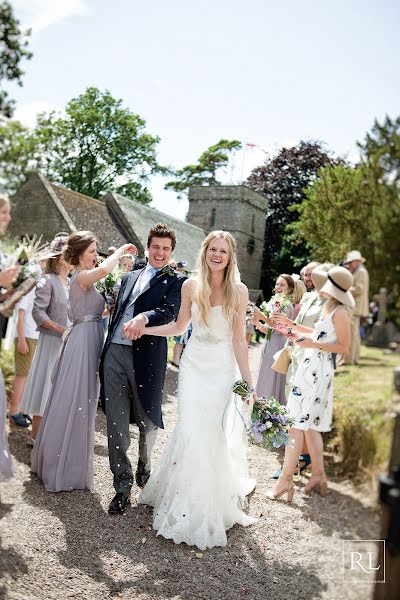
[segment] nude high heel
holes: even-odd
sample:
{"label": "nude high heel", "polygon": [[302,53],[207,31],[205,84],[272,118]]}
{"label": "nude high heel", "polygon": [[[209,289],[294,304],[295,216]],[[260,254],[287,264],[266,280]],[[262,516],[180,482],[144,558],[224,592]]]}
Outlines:
{"label": "nude high heel", "polygon": [[324,497],[327,495],[328,489],[328,482],[327,478],[325,474],[321,475],[312,475],[309,481],[306,485],[304,489],[306,494],[310,495],[311,494],[318,489],[321,496]]}
{"label": "nude high heel", "polygon": [[275,495],[272,489],[267,495],[267,497],[271,500],[276,500],[285,494],[287,494],[287,501],[288,503],[292,502],[294,494],[295,489],[293,481],[292,476],[288,476],[280,475],[279,479],[284,479],[288,484],[286,488],[282,490],[279,494]]}

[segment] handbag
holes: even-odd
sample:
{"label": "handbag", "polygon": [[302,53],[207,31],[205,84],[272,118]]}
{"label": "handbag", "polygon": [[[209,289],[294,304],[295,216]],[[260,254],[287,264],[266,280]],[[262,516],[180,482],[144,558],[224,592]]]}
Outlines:
{"label": "handbag", "polygon": [[287,374],[288,369],[291,362],[291,356],[286,345],[281,350],[274,354],[273,359],[274,357],[274,362],[271,367],[272,369],[281,374]]}

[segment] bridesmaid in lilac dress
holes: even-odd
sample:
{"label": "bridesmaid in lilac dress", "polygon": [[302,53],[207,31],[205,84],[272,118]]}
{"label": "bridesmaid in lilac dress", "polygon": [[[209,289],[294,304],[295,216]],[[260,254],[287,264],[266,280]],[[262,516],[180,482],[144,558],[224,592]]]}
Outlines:
{"label": "bridesmaid in lilac dress", "polygon": [[[286,376],[275,371],[271,368],[274,361],[274,355],[283,348],[286,342],[285,336],[273,328],[270,340],[266,340],[262,353],[259,369],[256,387],[256,392],[257,396],[274,396],[282,405],[286,404],[285,388]],[[290,296],[294,290],[295,283],[292,277],[287,274],[282,274],[277,277],[275,288],[275,295],[273,298]],[[273,322],[266,318],[260,310],[256,308],[254,311],[254,318],[253,322],[257,329],[265,333],[269,331],[274,324]],[[291,303],[281,310],[289,319],[293,319],[294,305]],[[272,300],[268,304],[271,312],[275,311]],[[265,324],[260,322],[264,320]]]}
{"label": "bridesmaid in lilac dress", "polygon": [[67,333],[53,373],[52,386],[37,438],[32,453],[32,471],[40,477],[47,491],[69,491],[75,489],[93,489],[93,462],[95,419],[97,409],[99,388],[98,367],[103,344],[102,314],[105,306],[104,297],[94,288],[94,283],[106,276],[117,264],[122,255],[127,252],[136,253],[136,248],[130,244],[124,245],[97,267],[97,240],[91,232],[73,232],[69,237],[64,254],[65,261],[75,266],[75,272],[70,281],[69,309],[72,326]]}

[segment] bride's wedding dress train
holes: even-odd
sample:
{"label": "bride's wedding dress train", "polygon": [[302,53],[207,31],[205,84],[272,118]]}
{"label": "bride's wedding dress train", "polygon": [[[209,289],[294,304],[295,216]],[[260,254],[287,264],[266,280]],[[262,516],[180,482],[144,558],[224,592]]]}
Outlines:
{"label": "bride's wedding dress train", "polygon": [[248,477],[246,452],[247,440],[245,424],[250,408],[241,401],[236,404],[231,391],[232,384],[237,378],[237,369],[232,346],[232,331],[223,314],[221,306],[212,307],[208,326],[199,323],[197,305],[192,303],[193,333],[182,356],[179,373],[178,400],[179,404],[178,421],[161,458],[139,498],[139,503],[154,506],[153,528],[161,535],[178,543],[184,542],[202,549],[218,546],[225,546],[227,542],[226,530],[237,524],[247,526],[257,521],[243,511],[247,496],[254,488],[256,482]]}

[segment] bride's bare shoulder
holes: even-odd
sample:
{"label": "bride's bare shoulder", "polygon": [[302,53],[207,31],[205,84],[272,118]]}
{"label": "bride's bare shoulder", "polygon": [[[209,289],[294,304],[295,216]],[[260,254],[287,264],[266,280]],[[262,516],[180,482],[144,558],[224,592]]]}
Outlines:
{"label": "bride's bare shoulder", "polygon": [[246,285],[242,282],[238,282],[234,285],[236,285],[237,292],[238,291],[241,298],[246,297],[248,298],[248,289]]}
{"label": "bride's bare shoulder", "polygon": [[182,292],[186,295],[192,298],[194,293],[196,282],[194,277],[188,277],[190,278],[186,279],[182,286]]}

